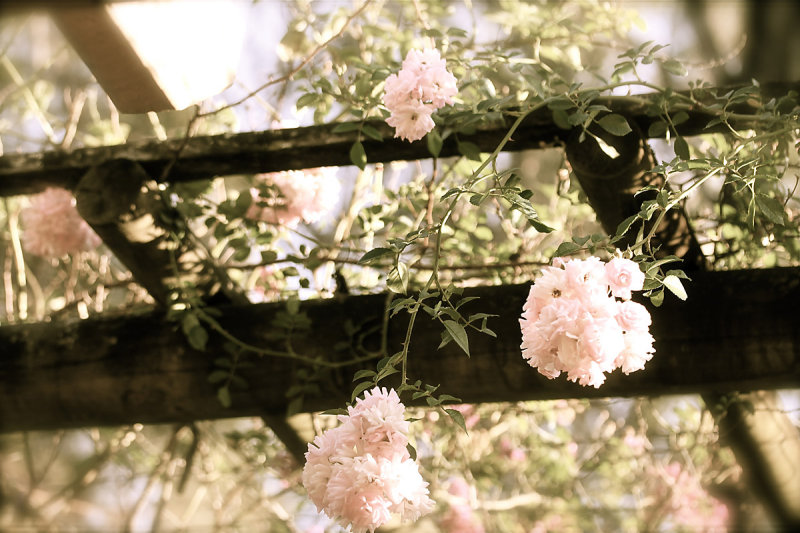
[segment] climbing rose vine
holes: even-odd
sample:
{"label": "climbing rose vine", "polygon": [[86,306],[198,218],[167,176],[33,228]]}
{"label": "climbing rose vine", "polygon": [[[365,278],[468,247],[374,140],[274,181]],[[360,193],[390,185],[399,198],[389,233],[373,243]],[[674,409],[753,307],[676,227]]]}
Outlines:
{"label": "climbing rose vine", "polygon": [[522,332],[522,355],[530,365],[549,378],[554,378],[566,371],[569,380],[585,385],[599,386],[605,381],[605,373],[620,367],[625,374],[644,368],[644,363],[652,358],[654,340],[649,331],[651,317],[645,307],[630,300],[633,291],[641,290],[645,277],[634,261],[617,257],[605,264],[597,257],[565,261],[556,258],[553,266],[544,268],[541,276],[532,287],[525,303],[520,321]]}
{"label": "climbing rose vine", "polygon": [[23,228],[23,245],[28,252],[44,258],[57,258],[95,248],[100,244],[101,240],[79,214],[75,206],[75,200],[69,191],[59,188],[48,188],[43,192],[30,198],[30,206],[23,209],[21,213],[21,220]]}
{"label": "climbing rose vine", "polygon": [[414,521],[434,508],[434,503],[428,496],[427,482],[422,479],[417,465],[408,452],[408,423],[405,419],[405,409],[395,391],[376,387],[357,400],[356,405],[348,408],[348,414],[339,416],[340,425],[316,437],[313,444],[309,444],[302,479],[310,498],[318,509],[355,533],[372,531],[389,521],[393,513],[399,514],[402,520]]}
{"label": "climbing rose vine", "polygon": [[419,140],[434,128],[432,113],[442,107],[453,103],[453,96],[457,95],[456,78],[446,69],[446,61],[441,58],[438,50],[428,49],[422,51],[410,50],[405,59],[399,72],[388,77],[385,82],[384,104],[391,113],[386,123],[396,128],[395,136],[411,141]]}

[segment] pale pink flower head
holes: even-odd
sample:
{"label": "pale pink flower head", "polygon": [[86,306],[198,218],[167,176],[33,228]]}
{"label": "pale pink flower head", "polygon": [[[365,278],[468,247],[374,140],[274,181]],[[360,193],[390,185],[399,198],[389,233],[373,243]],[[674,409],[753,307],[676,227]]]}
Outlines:
{"label": "pale pink flower head", "polygon": [[642,289],[645,276],[636,263],[628,259],[616,257],[607,263],[605,267],[609,285],[613,295],[624,300],[630,299],[632,295],[630,291],[637,291]]}
{"label": "pale pink flower head", "polygon": [[22,240],[25,248],[29,252],[44,258],[57,258],[95,248],[102,241],[79,214],[75,206],[75,200],[69,191],[59,188],[47,188],[45,191],[30,198],[30,205],[22,210],[21,219],[23,230]]}
{"label": "pale pink flower head", "polygon": [[614,367],[614,361],[625,347],[625,342],[622,329],[614,319],[603,318],[589,321],[584,327],[579,336],[579,342],[582,352],[587,355],[605,371],[612,371]]}
{"label": "pale pink flower head", "polygon": [[[616,300],[643,286],[636,271],[644,277],[632,261],[618,259],[611,269],[596,257],[554,261],[555,266],[543,268],[541,277],[534,283],[525,302],[520,323],[522,335],[521,352],[528,363],[549,379],[565,371],[569,380],[597,387],[605,381],[605,373],[621,367],[625,373],[643,368],[645,362],[653,356],[652,337],[649,333],[650,315],[642,305],[634,302]],[[619,292],[623,283],[628,293]],[[631,265],[636,268],[635,272],[626,270]],[[615,291],[610,287],[612,282],[617,283]]]}
{"label": "pale pink flower head", "polygon": [[624,336],[625,343],[625,347],[617,358],[616,365],[620,367],[625,374],[635,371],[643,369],[646,362],[652,359],[652,355],[655,350],[653,346],[654,340],[649,331],[643,331],[636,330],[626,332]]}
{"label": "pale pink flower head", "polygon": [[399,137],[412,142],[422,138],[436,126],[432,118],[433,109],[418,100],[412,100],[395,108],[391,115],[385,122],[396,129],[395,137]]}
{"label": "pale pink flower head", "polygon": [[453,98],[457,93],[456,78],[446,69],[446,62],[435,49],[427,49],[422,51],[414,50],[409,51],[398,73],[390,75],[385,81],[383,102],[390,113],[387,123],[396,129],[395,136],[411,141],[419,140],[434,128],[435,124],[432,118],[432,113],[442,107],[453,103]]}
{"label": "pale pink flower head", "polygon": [[650,314],[644,306],[636,302],[628,300],[618,303],[618,311],[616,316],[618,324],[626,331],[647,331],[652,321]]}
{"label": "pale pink flower head", "polygon": [[565,277],[567,290],[573,295],[583,300],[589,300],[595,297],[601,297],[606,295],[607,291],[607,280],[605,267],[599,258],[593,256],[583,260],[579,259],[574,259],[567,261],[564,265]]}
{"label": "pale pink flower head", "polygon": [[339,419],[348,432],[354,435],[362,443],[364,452],[389,456],[397,454],[407,456],[408,432],[409,422],[404,419],[405,409],[395,391],[384,388],[375,387],[372,391],[366,391],[364,399],[358,398],[355,406],[348,408],[348,415],[340,415]]}
{"label": "pale pink flower head", "polygon": [[302,479],[310,498],[317,508],[355,533],[373,531],[390,520],[392,514],[399,514],[402,520],[414,520],[433,509],[435,503],[429,498],[428,485],[420,475],[416,462],[410,458],[406,447],[408,443],[408,422],[404,420],[405,410],[395,390],[375,387],[348,409],[348,414],[339,416],[340,426],[329,430],[316,438],[307,453]]}
{"label": "pale pink flower head", "polygon": [[340,187],[335,167],[323,167],[302,171],[294,170],[260,175],[280,191],[280,196],[276,198],[260,198],[256,189],[251,190],[253,201],[246,214],[246,218],[265,221],[270,223],[295,227],[302,221],[308,224],[316,223],[325,215],[333,210],[339,201]]}

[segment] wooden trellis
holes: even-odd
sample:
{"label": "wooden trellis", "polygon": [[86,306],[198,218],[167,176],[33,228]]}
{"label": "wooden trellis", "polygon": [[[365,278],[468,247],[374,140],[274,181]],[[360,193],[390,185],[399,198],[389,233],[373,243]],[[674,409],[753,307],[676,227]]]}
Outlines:
{"label": "wooden trellis", "polygon": [[[518,314],[527,286],[484,287],[469,293],[483,296],[475,308],[500,315],[491,326],[499,338],[474,337],[469,360],[452,345],[437,351],[439,328],[420,319],[413,341],[410,372],[469,402],[575,397],[651,395],[699,391],[713,406],[723,393],[782,388],[800,383],[800,330],[795,309],[800,293],[800,270],[794,268],[735,272],[704,272],[702,257],[685,218],[679,211],[657,232],[664,251],[683,255],[693,278],[687,303],[672,301],[653,311],[657,355],[643,371],[627,376],[615,375],[599,390],[543,379],[520,359]],[[207,379],[219,340],[213,338],[206,355],[192,351],[179,331],[159,311],[137,316],[93,319],[65,324],[52,323],[1,327],[0,337],[0,431],[140,422],[173,422],[241,415],[281,415],[291,399],[286,397],[293,366],[286,360],[263,358],[248,373],[249,391],[234,391],[232,408],[221,408]],[[50,184],[77,190],[79,206],[89,182],[97,189],[101,169],[128,167],[141,175],[128,188],[135,204],[139,185],[148,180],[187,181],[236,174],[349,164],[348,152],[358,132],[335,133],[332,125],[286,130],[205,137],[146,144],[0,157],[0,196],[37,192]],[[635,131],[620,139],[598,132],[623,155],[601,173],[594,172],[597,155],[555,124],[548,110],[530,116],[505,148],[510,151],[565,144],[567,155],[603,226],[609,229],[639,208],[632,195],[649,176],[652,161],[642,134],[657,117],[650,114],[647,105],[628,98],[606,97],[599,101],[629,119]],[[758,442],[757,433],[783,426],[780,418],[755,421],[744,409],[729,409],[720,419],[742,463],[750,464],[767,504],[785,525],[800,523],[800,489],[780,476],[782,465],[800,469],[800,447],[797,434],[784,434],[787,445],[776,454],[759,445],[746,447],[741,443]],[[352,296],[341,300],[306,302],[302,305],[313,321],[312,332],[297,340],[297,352],[334,358],[329,347],[347,339],[343,325],[347,319],[358,329],[380,320],[386,300],[383,296]],[[80,210],[158,302],[163,301],[162,260],[132,248],[121,226],[127,207],[109,211],[100,203]],[[235,305],[223,308],[222,326],[244,339],[263,346],[262,334],[281,304]],[[392,139],[388,126],[375,124],[386,140],[364,142],[369,162],[427,158],[425,142],[407,143]],[[353,367],[332,369],[319,393],[305,395],[303,408],[313,410],[341,406],[349,397]],[[507,130],[502,124],[461,137],[492,151]],[[688,108],[689,119],[677,128],[682,136],[702,133],[709,113]],[[400,316],[389,324],[389,345],[399,345],[405,321]],[[756,106],[739,106],[736,127],[747,127]],[[440,156],[457,155],[456,141],[446,139]],[[764,88],[765,94],[786,89],[787,85]]]}

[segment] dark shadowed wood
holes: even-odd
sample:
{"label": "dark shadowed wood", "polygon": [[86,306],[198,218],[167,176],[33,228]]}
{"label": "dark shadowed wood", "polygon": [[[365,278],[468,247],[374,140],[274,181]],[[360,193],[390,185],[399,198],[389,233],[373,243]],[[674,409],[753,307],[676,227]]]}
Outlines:
{"label": "dark shadowed wood", "polygon": [[[557,398],[653,395],[707,391],[739,391],[788,387],[800,382],[800,333],[794,313],[800,293],[800,272],[794,268],[732,272],[697,273],[686,303],[670,299],[662,308],[652,309],[657,352],[645,370],[625,376],[615,372],[600,389],[582,387],[560,378],[549,381],[527,365],[521,357],[518,318],[529,287],[516,285],[472,289],[464,293],[482,296],[479,301],[466,304],[468,310],[500,314],[489,322],[499,339],[470,333],[471,359],[452,344],[437,352],[441,328],[426,317],[419,317],[412,342],[409,369],[411,378],[442,385],[441,392],[458,396],[466,402],[508,401]],[[206,380],[213,359],[222,354],[214,340],[207,354],[190,350],[175,324],[166,323],[160,313],[137,316],[109,317],[73,322],[0,327],[0,430],[5,431],[135,423],[165,423],[248,415],[282,414],[287,406],[286,394],[296,365],[286,359],[247,357],[256,364],[243,373],[251,388],[233,393],[233,407],[224,410],[215,398],[215,390]],[[337,357],[331,347],[345,340],[345,320],[357,325],[373,324],[381,317],[385,298],[381,294],[302,303],[313,323],[312,329],[294,340],[298,353],[330,359]],[[222,323],[237,335],[265,347],[272,319],[283,303],[223,308]],[[317,410],[344,406],[352,389],[352,367],[325,373],[320,394],[306,398],[304,409]],[[390,324],[389,349],[399,349],[406,328],[401,316]]]}
{"label": "dark shadowed wood", "polygon": [[[191,138],[181,151],[180,158],[169,171],[169,181],[176,182],[207,179],[212,177],[328,166],[350,165],[349,148],[358,138],[358,131],[332,133],[337,123],[292,129],[198,137]],[[132,143],[124,145],[22,154],[11,154],[0,157],[0,196],[35,193],[50,185],[72,189],[89,169],[109,159],[130,159],[142,165],[154,179],[158,179],[172,162],[183,141],[175,139],[164,142]],[[517,151],[561,144],[570,132],[556,127],[549,109],[544,109],[525,120],[506,147],[506,151]],[[385,139],[381,142],[362,138],[370,163],[400,160],[416,160],[430,157],[426,142],[422,140],[412,143],[393,138],[394,130],[381,121],[369,121]],[[661,119],[650,111],[654,95],[645,95],[635,98],[610,96],[598,98],[595,102],[627,116],[645,132],[652,123]],[[459,139],[473,142],[486,152],[493,151],[505,134],[513,118],[509,118],[497,124],[480,128],[472,135],[459,133]],[[688,136],[708,132],[729,130],[721,125],[705,129],[713,116],[707,112],[684,107],[690,118],[678,126],[678,133]],[[744,104],[734,110],[742,116],[732,122],[736,128],[753,127],[756,107]],[[762,87],[762,95],[784,94],[797,84],[777,84]],[[449,136],[443,143],[441,157],[459,155],[455,136]]]}

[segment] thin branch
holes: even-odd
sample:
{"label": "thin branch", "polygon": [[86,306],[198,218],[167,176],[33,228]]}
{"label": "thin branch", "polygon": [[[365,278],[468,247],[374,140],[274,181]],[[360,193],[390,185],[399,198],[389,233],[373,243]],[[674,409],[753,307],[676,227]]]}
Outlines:
{"label": "thin branch", "polygon": [[349,16],[343,23],[339,31],[327,40],[316,47],[300,64],[285,75],[269,81],[240,99],[216,109],[199,115],[200,118],[212,115],[239,105],[265,89],[275,84],[291,80],[296,74],[312,61],[315,56],[324,49],[332,42],[342,36],[352,20],[358,17],[373,0],[366,0],[361,7]]}

